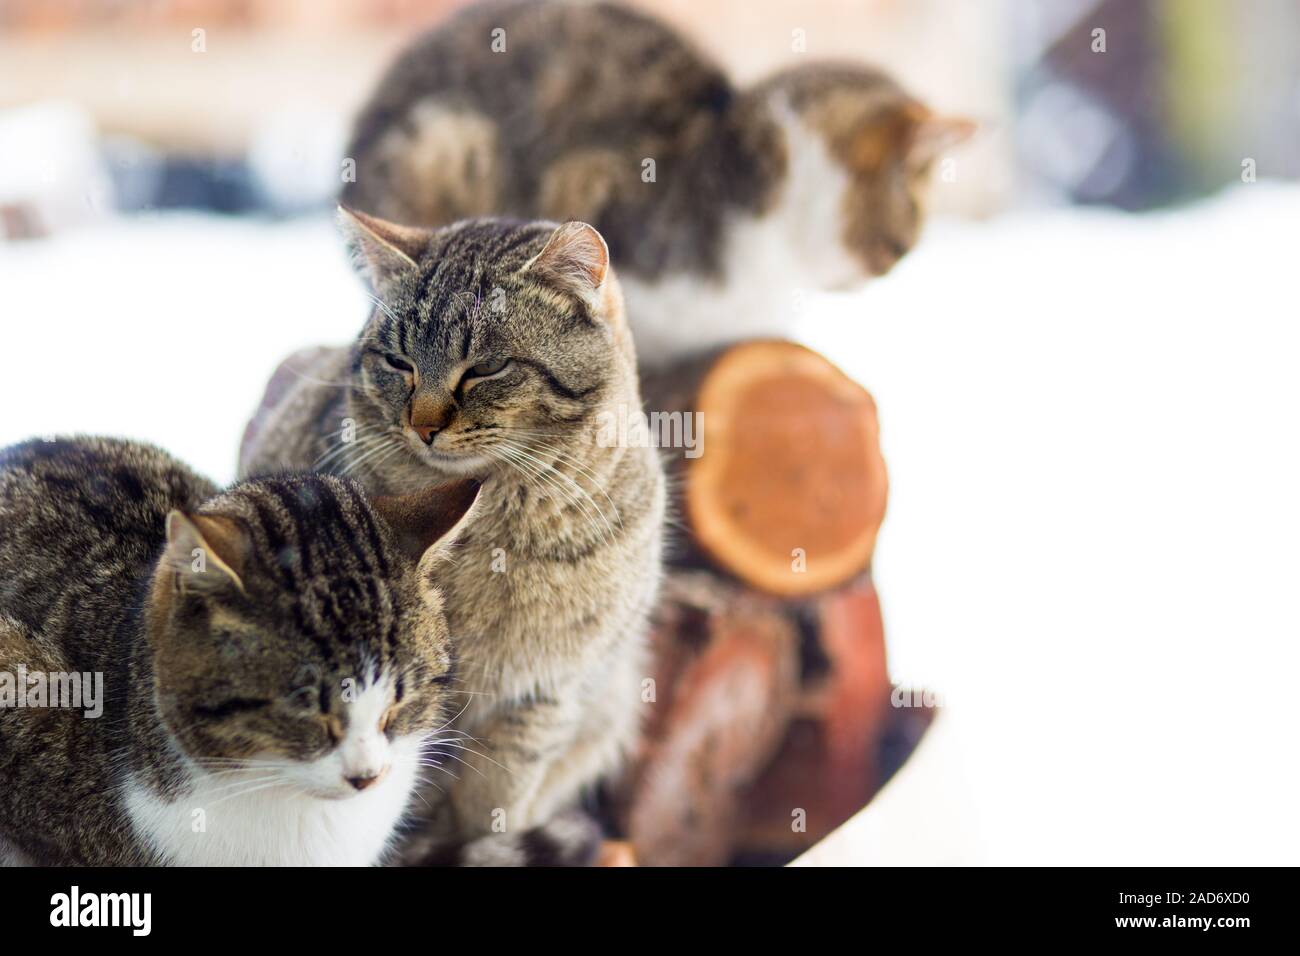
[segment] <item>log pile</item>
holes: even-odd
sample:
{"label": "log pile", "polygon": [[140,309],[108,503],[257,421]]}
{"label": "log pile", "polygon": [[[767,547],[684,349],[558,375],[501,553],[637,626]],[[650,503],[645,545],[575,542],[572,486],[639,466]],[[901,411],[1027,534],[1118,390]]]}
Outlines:
{"label": "log pile", "polygon": [[746,342],[642,377],[647,410],[700,413],[704,452],[695,457],[672,452],[674,506],[681,524],[653,635],[657,673],[642,750],[611,800],[608,822],[622,836],[618,858],[646,865],[716,865],[734,862],[786,862],[868,802],[897,758],[887,741],[919,736],[919,730],[897,726],[925,715],[891,709],[880,606],[870,575],[870,563],[888,492],[874,403],[868,393],[820,355],[787,341]]}
{"label": "log pile", "polygon": [[792,342],[768,340],[745,343],[645,376],[642,389],[647,409],[695,414],[704,434],[701,455],[676,457],[673,485],[681,491],[677,509],[689,530],[677,563],[687,566],[714,567],[759,590],[779,596],[800,597],[845,584],[868,567],[885,507],[888,480],[880,450],[875,404],[870,395],[822,356]]}

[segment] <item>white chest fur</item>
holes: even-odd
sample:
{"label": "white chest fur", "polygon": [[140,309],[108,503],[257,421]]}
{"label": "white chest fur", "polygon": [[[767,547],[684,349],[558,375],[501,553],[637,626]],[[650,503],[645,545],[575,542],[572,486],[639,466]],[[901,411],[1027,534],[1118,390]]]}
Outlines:
{"label": "white chest fur", "polygon": [[631,275],[620,275],[640,359],[653,365],[675,356],[751,337],[788,335],[797,323],[808,292],[845,285],[862,276],[862,266],[848,253],[842,241],[845,196],[849,186],[848,173],[832,158],[821,135],[806,127],[786,109],[776,107],[775,114],[785,136],[789,166],[775,206],[761,217],[741,216],[727,224],[720,276],[708,279],[698,274],[678,274],[647,281]]}
{"label": "white chest fur", "polygon": [[255,772],[245,780],[226,775],[200,775],[193,791],[169,802],[143,786],[132,783],[125,800],[138,837],[171,865],[362,866],[378,864],[388,847],[416,784],[418,761],[412,756],[395,757],[388,775],[369,789],[342,800],[313,797],[280,783],[256,789]]}

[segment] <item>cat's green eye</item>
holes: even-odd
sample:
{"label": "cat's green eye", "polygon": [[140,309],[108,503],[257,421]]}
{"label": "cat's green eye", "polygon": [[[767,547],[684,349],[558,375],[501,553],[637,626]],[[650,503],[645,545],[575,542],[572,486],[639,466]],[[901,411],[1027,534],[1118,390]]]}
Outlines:
{"label": "cat's green eye", "polygon": [[502,371],[509,363],[509,359],[490,360],[480,363],[472,367],[469,371],[467,378],[476,378],[492,376]]}
{"label": "cat's green eye", "polygon": [[404,359],[398,356],[390,354],[385,354],[384,359],[390,368],[406,374],[412,374],[414,371],[414,367]]}

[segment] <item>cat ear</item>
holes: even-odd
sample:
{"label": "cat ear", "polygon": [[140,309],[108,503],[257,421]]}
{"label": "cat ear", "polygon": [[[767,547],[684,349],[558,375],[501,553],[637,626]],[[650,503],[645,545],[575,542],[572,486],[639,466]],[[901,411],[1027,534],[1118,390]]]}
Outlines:
{"label": "cat ear", "polygon": [[595,228],[583,222],[570,221],[557,228],[542,251],[529,264],[528,268],[554,279],[579,295],[588,296],[603,286],[609,267],[609,252],[604,239]]}
{"label": "cat ear", "polygon": [[973,136],[979,130],[979,124],[970,119],[958,117],[928,116],[919,121],[913,131],[906,158],[908,165],[915,170],[921,168],[937,159],[947,151]]}
{"label": "cat ear", "polygon": [[222,515],[186,514],[176,509],[168,514],[166,524],[167,546],[163,562],[178,574],[177,583],[183,589],[210,591],[229,585],[244,590],[242,576],[251,547],[246,529],[239,519]]}
{"label": "cat ear", "polygon": [[377,290],[398,276],[417,268],[417,262],[428,244],[430,234],[428,230],[392,223],[340,205],[337,220],[357,267]]}
{"label": "cat ear", "polygon": [[477,480],[467,479],[432,486],[410,495],[372,498],[372,507],[395,533],[402,550],[417,563],[429,553],[440,554],[454,542],[467,523],[481,486]]}

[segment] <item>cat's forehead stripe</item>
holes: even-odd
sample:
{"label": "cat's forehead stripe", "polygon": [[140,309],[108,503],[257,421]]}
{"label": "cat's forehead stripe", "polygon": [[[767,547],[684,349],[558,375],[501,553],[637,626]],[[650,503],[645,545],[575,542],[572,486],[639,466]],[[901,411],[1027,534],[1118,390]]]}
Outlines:
{"label": "cat's forehead stripe", "polygon": [[272,527],[266,527],[271,554],[263,555],[264,565],[288,568],[288,562],[281,559],[287,546],[295,549],[303,574],[309,576],[314,573],[312,549],[303,547],[302,543],[307,536],[301,516],[293,505],[294,498],[287,488],[280,484],[273,484],[270,488],[271,493],[280,504],[280,508],[272,512],[274,519],[286,516],[292,531],[292,541]]}
{"label": "cat's forehead stripe", "polygon": [[[468,355],[469,326],[482,309],[484,299],[491,291],[492,279],[488,272],[489,266],[498,277],[518,271],[540,250],[551,230],[549,225],[495,220],[479,220],[457,225],[440,233],[440,241],[431,247],[418,282],[418,322],[424,327],[433,322],[444,329],[446,337],[441,344],[448,354],[455,354],[451,343],[459,344],[462,355]],[[409,321],[398,322],[403,348],[410,347],[407,337]]]}
{"label": "cat's forehead stripe", "polygon": [[371,554],[377,562],[379,573],[385,576],[390,575],[390,567],[380,532],[369,507],[363,499],[359,491],[353,485],[344,485],[346,492],[352,500],[353,510],[361,525],[371,550]]}
{"label": "cat's forehead stripe", "polygon": [[392,568],[383,537],[362,494],[348,483],[332,476],[314,475],[301,477],[264,479],[255,486],[244,486],[235,494],[236,506],[254,527],[253,546],[262,565],[272,571],[286,585],[293,586],[296,578],[311,579],[319,576],[359,578],[388,577]]}

